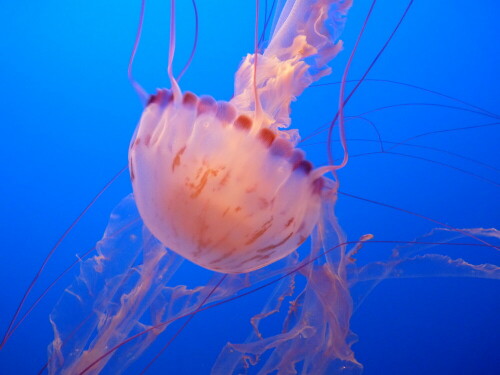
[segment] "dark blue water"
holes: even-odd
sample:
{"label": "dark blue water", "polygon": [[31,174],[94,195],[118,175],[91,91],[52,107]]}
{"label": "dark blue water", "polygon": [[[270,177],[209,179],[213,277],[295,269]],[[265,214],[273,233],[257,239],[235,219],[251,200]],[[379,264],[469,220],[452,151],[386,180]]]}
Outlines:
{"label": "dark blue water", "polygon": [[[1,52],[0,61],[2,132],[1,236],[0,275],[0,327],[4,329],[20,298],[51,245],[109,178],[127,163],[127,146],[142,108],[125,75],[139,14],[140,1],[21,1],[0,3]],[[341,190],[419,213],[457,228],[499,227],[499,141],[498,119],[456,102],[418,90],[389,83],[365,81],[345,110],[352,117],[382,107],[406,104],[366,114],[385,141],[398,142],[419,134],[470,127],[475,128],[435,133],[415,139],[413,144],[445,150],[449,153],[414,147],[400,150],[414,157],[380,153],[375,128],[361,120],[348,123],[351,155],[371,153],[353,158],[340,175]],[[496,374],[500,368],[498,346],[500,301],[498,280],[443,278],[386,280],[373,291],[352,317],[352,329],[360,338],[353,348],[368,374]],[[367,78],[406,82],[453,96],[494,113],[500,112],[499,3],[494,0],[478,2],[417,0],[402,26]],[[200,28],[199,44],[193,64],[180,83],[182,89],[227,100],[232,96],[233,75],[242,57],[253,50],[254,3],[250,1],[199,1]],[[242,312],[259,313],[264,295],[256,295],[198,315],[152,369],[150,373],[199,374],[205,374],[226,341],[242,342],[251,327]],[[414,240],[437,225],[401,212],[340,196],[336,214],[350,240],[370,232],[379,240]],[[47,315],[72,276],[66,276],[16,332],[0,355],[0,374],[34,374],[44,365],[51,331]],[[148,1],[143,37],[134,68],[136,77],[149,92],[168,85],[166,66],[168,50],[168,1]],[[112,209],[131,190],[126,174],[97,203],[57,253],[39,281],[42,286],[100,238]],[[380,0],[348,74],[353,80],[360,77],[389,35],[405,7],[405,1]],[[338,85],[311,88],[293,104],[292,123],[305,137],[333,117],[336,109]],[[351,11],[343,38],[347,49],[331,63],[335,73],[320,83],[338,81],[369,4],[358,0]],[[194,18],[189,2],[178,2],[178,46],[174,69],[181,70],[192,47]],[[442,250],[455,258],[463,257],[473,263],[500,263],[499,254],[490,248],[455,248]],[[325,135],[321,134],[305,142],[303,147],[318,166],[326,161]],[[372,245],[359,255],[360,261],[378,259],[388,251],[387,246]]]}

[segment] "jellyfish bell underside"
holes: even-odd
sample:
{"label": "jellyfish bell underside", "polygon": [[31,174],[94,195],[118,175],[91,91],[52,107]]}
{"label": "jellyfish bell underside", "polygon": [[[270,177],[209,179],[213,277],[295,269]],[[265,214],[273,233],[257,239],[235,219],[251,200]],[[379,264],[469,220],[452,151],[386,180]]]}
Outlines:
{"label": "jellyfish bell underside", "polygon": [[[221,351],[212,369],[212,374],[262,373],[303,374],[359,374],[362,370],[351,348],[356,336],[348,328],[354,305],[349,289],[361,282],[369,286],[385,278],[417,273],[407,265],[429,263],[440,265],[440,272],[490,278],[500,278],[499,267],[488,265],[476,266],[440,255],[416,255],[419,246],[412,245],[399,249],[386,261],[359,267],[352,258],[369,236],[348,246],[334,213],[338,183],[323,176],[320,168],[315,170],[296,146],[299,139],[298,130],[290,129],[290,104],[308,86],[331,71],[326,64],[342,49],[339,39],[351,1],[329,0],[308,1],[296,0],[284,5],[267,48],[258,57],[256,80],[258,103],[255,96],[253,81],[255,55],[247,55],[235,75],[235,96],[228,102],[168,89],[159,89],[146,107],[130,145],[129,166],[134,193],[124,199],[115,209],[94,257],[82,262],[79,276],[63,295],[50,317],[55,337],[49,348],[48,368],[50,374],[75,374],[120,373],[126,370],[172,322],[205,306],[233,297],[252,286],[277,277],[268,300],[250,322],[251,332],[243,344],[228,343]],[[185,259],[214,272],[207,285],[194,286],[176,285],[172,281]],[[476,230],[438,231],[439,241],[449,241],[462,234],[498,239],[498,231]],[[278,313],[283,315],[282,325],[274,332],[262,332],[260,324]],[[310,247],[300,246],[309,237]]]}

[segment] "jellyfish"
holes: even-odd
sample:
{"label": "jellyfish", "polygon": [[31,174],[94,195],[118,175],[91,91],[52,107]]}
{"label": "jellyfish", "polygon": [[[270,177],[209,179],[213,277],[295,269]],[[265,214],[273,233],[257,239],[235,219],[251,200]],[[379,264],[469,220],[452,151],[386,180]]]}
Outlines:
{"label": "jellyfish", "polygon": [[[275,23],[271,40],[261,53],[248,55],[241,64],[235,77],[235,94],[230,101],[217,101],[211,97],[183,92],[170,72],[171,88],[158,90],[149,100],[129,147],[129,168],[134,194],[125,198],[115,209],[95,255],[82,261],[77,279],[64,293],[50,317],[55,337],[49,349],[49,373],[118,373],[127,369],[160,337],[182,319],[188,322],[200,315],[262,286],[271,291],[269,299],[248,323],[250,333],[241,343],[231,339],[222,349],[211,370],[215,375],[256,371],[263,373],[359,373],[362,368],[352,348],[356,338],[349,325],[353,311],[368,292],[382,279],[423,276],[427,267],[437,267],[436,274],[498,278],[498,268],[490,265],[477,265],[438,254],[421,254],[416,251],[463,238],[477,240],[487,248],[498,235],[495,230],[452,228],[441,222],[443,228],[414,241],[392,245],[390,257],[361,265],[356,259],[377,239],[365,233],[354,239],[347,239],[336,217],[336,205],[341,198],[338,178],[324,176],[339,166],[334,163],[314,168],[301,151],[299,133],[291,128],[290,103],[309,85],[330,73],[328,64],[341,50],[339,38],[351,4],[347,1],[287,1]],[[189,262],[214,272],[205,283],[189,286],[176,282],[177,272]],[[276,317],[281,319],[277,328],[270,329],[265,324]],[[351,290],[362,285],[358,301],[351,296]]]}

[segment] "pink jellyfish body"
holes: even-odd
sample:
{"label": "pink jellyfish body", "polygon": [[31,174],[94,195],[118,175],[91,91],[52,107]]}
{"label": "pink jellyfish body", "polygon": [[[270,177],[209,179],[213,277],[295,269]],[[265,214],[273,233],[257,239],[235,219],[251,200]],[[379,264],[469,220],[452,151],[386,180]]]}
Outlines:
{"label": "pink jellyfish body", "polygon": [[[223,351],[213,370],[214,375],[237,372],[246,351],[274,351],[273,358],[265,367],[287,373],[293,370],[295,363],[303,363],[306,373],[316,374],[334,371],[331,362],[341,361],[358,366],[346,340],[351,307],[348,286],[345,279],[343,245],[336,253],[314,264],[313,259],[323,247],[340,243],[341,232],[336,226],[333,211],[336,194],[336,183],[322,176],[329,168],[314,169],[301,150],[295,147],[299,137],[297,130],[285,130],[290,124],[290,102],[310,84],[331,71],[326,65],[342,48],[338,39],[351,1],[331,0],[288,2],[281,14],[268,47],[258,57],[247,55],[236,74],[234,97],[229,103],[182,92],[173,77],[171,90],[160,90],[149,100],[130,146],[129,167],[138,212],[145,225],[142,231],[130,196],[117,208],[94,258],[84,262],[79,280],[63,298],[59,306],[86,305],[90,310],[79,309],[81,314],[80,326],[66,328],[56,322],[63,308],[56,308],[52,317],[56,337],[51,347],[49,367],[52,373],[98,373],[105,368],[117,371],[142,352],[168,324],[160,324],[194,311],[204,304],[223,299],[258,281],[299,268],[309,280],[300,298],[308,310],[288,331],[269,339],[258,338],[255,348]],[[205,268],[226,274],[215,289],[213,281],[203,288],[165,287],[184,257]],[[127,345],[113,349],[144,325],[140,320],[147,313],[153,317],[151,323],[162,325],[141,335]],[[315,230],[316,234],[308,261],[299,258],[295,251]],[[294,276],[277,284],[275,304],[292,291]],[[252,323],[257,333],[260,319],[271,313],[277,306],[267,305],[262,315],[254,318]],[[131,248],[125,252],[115,241],[130,241]],[[137,264],[138,252],[142,253],[142,263]],[[334,305],[328,299],[333,296],[338,301]],[[101,276],[96,282],[95,271]]]}
{"label": "pink jellyfish body", "polygon": [[237,108],[226,102],[217,103],[210,97],[199,98],[188,92],[175,101],[170,91],[159,91],[146,110],[130,150],[130,167],[136,202],[145,224],[164,245],[204,268],[226,273],[239,273],[252,271],[272,263],[290,254],[307,238],[318,219],[321,200],[322,179],[311,171],[311,166],[287,139],[279,138],[266,127],[261,127],[248,116],[240,114]]}

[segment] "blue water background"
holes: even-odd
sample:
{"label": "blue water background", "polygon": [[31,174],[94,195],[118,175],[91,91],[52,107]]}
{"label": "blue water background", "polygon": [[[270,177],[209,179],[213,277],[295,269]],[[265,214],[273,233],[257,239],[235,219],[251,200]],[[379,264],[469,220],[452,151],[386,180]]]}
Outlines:
{"label": "blue water background", "polygon": [[[142,108],[125,75],[139,15],[139,1],[20,1],[0,3],[0,68],[2,143],[0,153],[2,172],[1,197],[0,304],[0,327],[4,329],[20,298],[51,245],[113,174],[126,165],[128,144]],[[353,348],[359,361],[365,365],[365,374],[497,374],[500,368],[498,349],[500,301],[500,283],[487,280],[435,278],[384,281],[367,299],[352,318],[352,330],[360,336]],[[494,0],[476,2],[417,0],[403,25],[368,77],[406,82],[448,94],[495,112],[500,112],[500,56],[498,50],[500,4]],[[471,175],[430,162],[393,155],[376,155],[354,158],[339,176],[344,191],[414,211],[456,227],[498,227],[500,222],[498,186]],[[233,77],[242,56],[253,50],[254,5],[253,1],[199,1],[200,28],[199,45],[193,64],[181,82],[182,89],[227,100],[232,96]],[[242,342],[250,329],[247,313],[257,313],[266,295],[259,294],[198,315],[149,373],[197,374],[207,373],[225,341]],[[386,109],[370,115],[385,141],[401,141],[407,137],[432,131],[493,123],[491,118],[461,110],[421,105]],[[336,213],[350,240],[371,232],[380,240],[411,240],[429,231],[435,225],[403,213],[343,197],[339,199]],[[68,277],[52,292],[12,338],[0,355],[0,374],[34,374],[44,364],[51,331],[47,316],[64,287],[72,280]],[[143,37],[134,68],[135,75],[148,92],[169,85],[166,73],[168,49],[168,1],[148,1]],[[39,281],[44,284],[100,238],[113,207],[131,190],[126,174],[99,201],[64,244]],[[442,148],[499,167],[499,126],[422,136],[417,144]],[[365,82],[346,109],[350,116],[383,106],[404,103],[458,104],[420,91],[382,83]],[[359,78],[386,39],[404,9],[406,1],[380,0],[355,58],[349,78]],[[310,89],[294,103],[292,127],[298,127],[304,137],[333,117],[337,103],[337,85]],[[370,2],[357,1],[350,13],[344,36],[346,50],[331,64],[335,73],[321,82],[337,82]],[[189,55],[193,38],[193,16],[190,1],[178,2],[178,34],[175,70],[179,71]],[[500,180],[498,171],[442,153],[404,149],[409,153],[452,165],[494,181]],[[498,255],[490,248],[447,249],[448,254],[478,263],[500,263]],[[304,148],[317,165],[325,162],[324,134],[307,141]],[[348,138],[376,140],[375,129],[360,121],[349,123]],[[388,254],[388,246],[372,245],[358,256],[362,262]],[[351,141],[351,154],[378,150],[376,142]]]}

